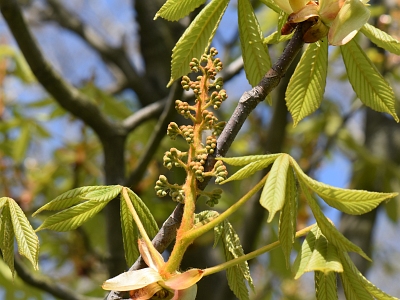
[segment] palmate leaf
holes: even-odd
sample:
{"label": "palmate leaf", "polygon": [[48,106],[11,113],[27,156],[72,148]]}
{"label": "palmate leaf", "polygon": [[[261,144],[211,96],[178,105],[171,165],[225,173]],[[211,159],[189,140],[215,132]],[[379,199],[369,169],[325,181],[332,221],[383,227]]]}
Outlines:
{"label": "palmate leaf", "polygon": [[337,300],[338,298],[337,287],[337,277],[336,273],[332,272],[326,273],[320,271],[316,271],[314,276],[316,293],[316,299],[319,300]]}
{"label": "palmate leaf", "polygon": [[393,91],[389,84],[385,80],[357,43],[352,39],[350,42],[340,47],[350,83],[360,100],[366,105],[377,111],[391,114],[398,123],[399,119],[395,111],[395,99]]}
{"label": "palmate leaf", "polygon": [[37,231],[47,229],[58,231],[67,231],[75,229],[94,216],[106,206],[108,202],[106,201],[103,202],[95,200],[90,200],[85,202],[84,202],[63,210],[45,219],[45,221],[35,230]]}
{"label": "palmate leaf", "polygon": [[244,167],[239,170],[227,179],[222,182],[221,184],[236,180],[241,180],[246,178],[252,175],[258,171],[266,168],[272,163],[280,156],[278,155],[274,155],[264,158],[263,158],[257,161],[252,162],[248,164]]}
{"label": "palmate leaf", "polygon": [[285,195],[287,199],[284,205],[280,214],[279,225],[279,234],[278,236],[286,261],[287,268],[289,268],[290,256],[294,241],[295,237],[296,230],[297,214],[297,201],[298,195],[294,173],[292,168],[289,167],[286,182],[286,190]]}
{"label": "palmate leaf", "polygon": [[171,78],[167,86],[169,86],[177,79],[190,71],[189,64],[192,58],[199,58],[206,50],[209,46],[218,26],[219,23],[228,5],[229,0],[212,0],[197,16],[186,30],[174,47],[172,56],[171,69]]}
{"label": "palmate leaf", "polygon": [[373,43],[382,48],[388,51],[397,55],[400,55],[400,41],[399,41],[395,39],[391,36],[383,31],[367,23],[359,30],[363,33],[363,34],[369,38]]}
{"label": "palmate leaf", "polygon": [[253,87],[257,85],[271,67],[271,62],[267,48],[263,43],[263,36],[252,6],[249,0],[238,0],[238,11],[239,33],[241,44],[242,54],[246,76],[249,82]]}
{"label": "palmate leaf", "polygon": [[146,231],[150,238],[153,238],[158,232],[159,231],[158,226],[153,216],[148,208],[140,198],[133,192],[129,189],[128,190],[128,194],[137,213]]}
{"label": "palmate leaf", "polygon": [[190,13],[195,9],[207,1],[205,0],[167,0],[164,4],[156,14],[154,19],[161,17],[167,20],[172,21],[176,21],[184,17]]}
{"label": "palmate leaf", "polygon": [[269,211],[269,214],[267,222],[271,222],[276,213],[281,210],[284,205],[285,201],[286,187],[286,182],[289,166],[290,156],[286,154],[281,154],[275,161],[272,167],[262,192],[260,199],[260,203],[263,207]]}
{"label": "palmate leaf", "polygon": [[118,185],[113,186],[89,186],[73,189],[62,194],[57,197],[51,201],[34,212],[33,216],[45,210],[62,210],[89,199],[103,201],[107,201],[111,200],[117,196],[121,191],[122,187]]}
{"label": "palmate leaf", "polygon": [[29,222],[24,213],[16,202],[12,199],[8,197],[8,206],[12,225],[15,237],[17,242],[18,248],[18,252],[22,255],[26,257],[32,264],[35,269],[39,269],[38,268],[39,240],[32,227]]}
{"label": "palmate leaf", "polygon": [[370,192],[362,190],[354,190],[337,188],[314,180],[306,175],[301,169],[296,162],[292,158],[291,162],[298,176],[299,180],[303,181],[308,187],[316,193],[329,205],[339,210],[348,214],[357,215],[366,213],[377,207],[380,203],[396,196],[398,193],[386,193]]}
{"label": "palmate leaf", "polygon": [[[10,269],[13,277],[15,275],[14,262],[14,237],[15,237],[11,219],[10,211],[7,203],[3,208],[0,215],[0,249],[2,256],[3,260],[7,265]],[[0,199],[0,202],[3,198],[5,203],[7,199],[4,197]]]}
{"label": "palmate leaf", "polygon": [[328,241],[338,248],[338,250],[347,251],[351,251],[357,253],[366,259],[370,261],[372,260],[366,255],[362,249],[353,243],[343,236],[325,216],[322,212],[316,201],[310,193],[307,187],[302,180],[299,180],[300,185],[305,197],[308,204],[311,209],[314,216],[321,231]]}
{"label": "palmate leaf", "polygon": [[337,252],[337,248],[325,238],[318,226],[314,226],[311,231],[307,235],[303,243],[298,255],[294,263],[295,279],[297,279],[306,272],[315,271],[319,271],[328,275],[331,272],[343,272],[343,267]]}
{"label": "palmate leaf", "polygon": [[296,68],[294,73],[289,82],[286,92],[286,101],[288,109],[292,116],[294,122],[293,126],[296,126],[300,120],[309,115],[319,108],[322,100],[326,84],[328,52],[328,43],[326,37],[323,40],[309,45],[303,54],[299,63]]}
{"label": "palmate leaf", "polygon": [[120,215],[121,219],[122,233],[124,249],[125,257],[127,263],[130,267],[135,262],[139,255],[138,244],[138,231],[131,214],[123,197],[121,193]]}

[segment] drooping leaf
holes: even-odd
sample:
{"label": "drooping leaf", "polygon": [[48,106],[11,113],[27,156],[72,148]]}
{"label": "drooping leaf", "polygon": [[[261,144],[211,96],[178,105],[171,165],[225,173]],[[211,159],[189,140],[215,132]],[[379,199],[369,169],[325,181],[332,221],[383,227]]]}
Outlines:
{"label": "drooping leaf", "polygon": [[[41,207],[35,212],[34,211],[33,216],[45,210],[62,210],[69,207],[82,202],[85,201],[85,197],[89,194],[98,199],[101,199],[101,194],[108,194],[109,191],[112,194],[122,187],[117,185],[115,186],[87,186],[73,189],[66,192],[60,195],[45,205]],[[94,191],[98,191],[98,194],[94,195],[89,193]]]}
{"label": "drooping leaf", "polygon": [[271,222],[276,213],[281,210],[284,205],[286,198],[285,199],[286,191],[286,183],[288,174],[289,166],[289,155],[285,154],[281,154],[275,161],[272,167],[262,192],[260,199],[260,203],[264,208],[268,210],[269,214],[267,222]]}
{"label": "drooping leaf", "polygon": [[[0,250],[4,261],[10,269],[13,277],[14,277],[15,273],[14,264],[14,237],[15,237],[9,208],[7,204],[3,208],[0,215]],[[6,197],[0,199],[6,200]]]}
{"label": "drooping leaf", "polygon": [[295,279],[297,279],[306,272],[315,271],[319,271],[327,274],[331,272],[343,272],[343,267],[341,263],[337,252],[337,248],[325,238],[318,226],[314,226],[311,231],[307,235],[303,243],[300,251],[294,263]]}
{"label": "drooping leaf", "polygon": [[39,240],[36,234],[24,213],[17,203],[13,200],[9,198],[8,203],[9,210],[12,224],[18,247],[18,252],[22,255],[26,257],[32,264],[35,269],[39,269],[38,268]]}
{"label": "drooping leaf", "polygon": [[375,44],[380,47],[388,51],[397,55],[400,55],[400,41],[399,41],[395,39],[390,35],[379,29],[367,23],[359,30],[366,36]]}
{"label": "drooping leaf", "polygon": [[274,32],[265,38],[264,37],[263,43],[268,45],[272,44],[276,44],[289,40],[293,37],[293,33],[286,35],[282,35],[276,31]]}
{"label": "drooping leaf", "polygon": [[139,252],[137,244],[138,238],[138,231],[132,216],[122,195],[121,196],[120,212],[122,231],[123,241],[125,257],[127,263],[130,267],[135,262],[139,255]]}
{"label": "drooping leaf", "polygon": [[26,157],[26,153],[28,149],[30,140],[31,138],[31,125],[27,123],[27,124],[21,126],[20,131],[18,138],[14,141],[13,146],[13,158],[17,163],[21,163],[24,158]]}
{"label": "drooping leaf", "polygon": [[147,286],[148,285],[162,281],[164,280],[157,271],[150,268],[146,268],[138,270],[125,272],[105,281],[101,287],[105,290],[110,290],[125,291],[136,290]]}
{"label": "drooping leaf", "polygon": [[385,80],[357,43],[352,39],[350,42],[340,47],[350,83],[357,95],[364,104],[379,112],[385,112],[391,114],[396,121],[396,122],[400,122],[395,110],[395,99],[393,91],[389,84]]}
{"label": "drooping leaf", "polygon": [[288,17],[289,15],[285,12],[281,10],[279,13],[278,22],[277,30],[278,34],[278,37],[280,40],[281,30],[286,23],[287,23]]}
{"label": "drooping leaf", "polygon": [[270,156],[250,163],[245,166],[232,175],[227,179],[220,184],[224,184],[231,181],[244,179],[252,175],[258,171],[266,168],[272,163],[276,160],[279,155],[273,155],[275,156]]}
{"label": "drooping leaf", "polygon": [[350,259],[346,259],[347,253],[343,252],[339,252],[339,256],[342,262],[344,270],[340,275],[346,299],[363,299],[370,300],[374,299],[366,290],[362,283],[362,277],[356,268],[355,271],[352,267],[353,264]]}
{"label": "drooping leaf", "polygon": [[128,190],[128,194],[137,213],[146,231],[150,238],[153,238],[158,232],[159,231],[158,226],[153,216],[148,208],[142,200],[133,192],[129,189]]}
{"label": "drooping leaf", "polygon": [[310,207],[319,227],[321,231],[328,241],[338,248],[338,250],[347,251],[351,251],[357,253],[366,259],[370,261],[371,260],[365,253],[361,248],[354,244],[346,238],[345,238],[325,216],[322,212],[317,202],[310,193],[307,186],[302,182],[304,181],[299,180],[301,188],[305,196],[307,202]]}
{"label": "drooping leaf", "polygon": [[102,201],[107,201],[107,202],[117,197],[118,193],[119,195],[122,189],[122,186],[118,185],[113,185],[111,186],[105,186],[104,185],[102,189],[97,189],[90,191],[83,196],[81,196],[85,199],[90,200],[94,200],[104,202]]}
{"label": "drooping leaf", "polygon": [[362,190],[357,190],[343,189],[330,186],[314,180],[306,175],[301,169],[296,162],[292,158],[291,162],[297,173],[299,180],[303,181],[308,187],[316,193],[329,205],[339,210],[348,214],[357,215],[366,213],[377,207],[380,203],[396,196],[398,193],[386,193],[370,192]]}
{"label": "drooping leaf", "polygon": [[37,231],[47,229],[58,231],[67,231],[75,229],[94,216],[106,206],[108,202],[102,202],[94,200],[91,200],[84,202],[63,210],[45,219],[45,221],[37,229]]}
{"label": "drooping leaf", "polygon": [[257,155],[253,155],[237,157],[227,158],[229,157],[219,157],[215,159],[220,160],[221,160],[229,165],[236,166],[244,166],[249,164],[253,162],[256,162],[261,160],[265,160],[272,159],[272,162],[278,157],[282,154],[280,153],[276,153],[278,154]]}
{"label": "drooping leaf", "polygon": [[241,43],[242,54],[246,76],[248,81],[253,87],[257,85],[271,67],[271,62],[267,48],[263,43],[263,36],[252,6],[249,0],[238,0],[238,7],[239,34]]}
{"label": "drooping leaf", "polygon": [[186,30],[174,47],[172,56],[171,69],[171,78],[167,86],[170,86],[176,79],[190,72],[189,65],[192,58],[199,58],[208,48],[215,33],[219,23],[227,7],[229,0],[212,0],[197,16]]}
{"label": "drooping leaf", "polygon": [[280,214],[279,225],[279,235],[278,235],[284,255],[285,255],[287,268],[289,268],[290,255],[294,241],[296,231],[297,213],[297,201],[298,195],[294,173],[292,168],[288,168],[288,172],[286,182],[286,190],[285,195],[287,199],[284,204],[284,205]]}
{"label": "drooping leaf", "polygon": [[323,40],[309,45],[303,54],[299,63],[296,68],[294,73],[290,80],[289,84],[286,91],[286,101],[288,109],[292,116],[294,122],[293,126],[297,126],[298,122],[318,109],[321,103],[325,89],[328,63],[328,43],[326,37]]}
{"label": "drooping leaf", "polygon": [[316,271],[314,277],[315,281],[316,297],[317,300],[337,300],[338,298],[337,287],[337,277],[336,273],[332,272],[326,273],[320,271]]}
{"label": "drooping leaf", "polygon": [[154,19],[161,17],[167,20],[172,21],[176,21],[186,16],[199,6],[203,4],[206,0],[167,0],[164,4],[156,14]]}
{"label": "drooping leaf", "polygon": [[281,12],[282,12],[281,8],[277,5],[276,4],[274,1],[270,0],[262,0],[259,2],[261,2],[271,9],[275,11],[275,12],[279,14]]}

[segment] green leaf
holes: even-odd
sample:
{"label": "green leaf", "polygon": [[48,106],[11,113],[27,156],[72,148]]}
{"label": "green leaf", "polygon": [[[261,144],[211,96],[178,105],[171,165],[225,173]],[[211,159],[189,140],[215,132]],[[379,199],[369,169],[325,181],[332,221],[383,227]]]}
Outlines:
{"label": "green leaf", "polygon": [[112,200],[117,197],[117,195],[121,193],[122,186],[118,185],[114,185],[112,186],[105,186],[104,185],[102,189],[96,189],[89,192],[85,194],[85,195],[81,197],[88,200],[105,201],[109,202],[108,201]]}
{"label": "green leaf", "polygon": [[326,273],[320,271],[316,271],[314,276],[315,280],[316,298],[318,300],[337,300],[338,298],[337,287],[337,277],[336,273],[332,272]]}
{"label": "green leaf", "polygon": [[279,235],[278,235],[284,255],[286,259],[286,265],[289,269],[290,256],[293,244],[295,239],[297,216],[297,202],[298,194],[296,184],[296,179],[292,168],[288,168],[287,180],[286,185],[286,191],[285,193],[287,200],[284,205],[280,214],[279,225]]}
{"label": "green leaf", "polygon": [[307,235],[303,243],[300,251],[294,263],[295,279],[297,279],[306,272],[315,271],[319,271],[327,274],[331,272],[343,272],[343,268],[338,255],[336,247],[325,238],[318,226],[314,226],[311,231]]}
{"label": "green leaf", "polygon": [[253,87],[257,85],[271,67],[271,62],[267,48],[263,43],[263,36],[258,21],[255,16],[253,8],[249,0],[238,0],[238,10],[239,32],[243,59],[246,76],[249,82]]}
{"label": "green leaf", "polygon": [[32,227],[29,222],[24,213],[19,206],[14,200],[9,198],[8,203],[12,224],[18,247],[18,252],[22,255],[26,257],[32,264],[35,269],[39,269],[38,268],[39,240]]}
{"label": "green leaf", "polygon": [[329,205],[339,210],[348,214],[357,215],[366,213],[377,207],[380,203],[396,196],[398,193],[386,193],[370,192],[362,190],[354,190],[337,188],[314,180],[307,176],[301,169],[296,162],[292,158],[292,164],[295,169],[299,179],[305,183],[308,187],[316,193]]}
{"label": "green leaf", "polygon": [[271,9],[275,11],[277,14],[278,12],[278,14],[282,12],[281,8],[277,5],[276,4],[273,0],[263,0],[259,1],[261,2]]}
{"label": "green leaf", "polygon": [[129,266],[133,265],[139,255],[138,244],[138,231],[136,226],[133,220],[133,218],[122,195],[121,196],[120,212],[121,220],[122,231],[124,250],[126,261]]}
{"label": "green leaf", "polygon": [[349,300],[355,299],[370,300],[375,299],[367,292],[362,283],[362,276],[355,267],[348,256],[346,252],[338,252],[343,265],[344,271],[340,275],[346,299],[351,299]]}
{"label": "green leaf", "polygon": [[190,72],[189,64],[193,58],[199,58],[208,48],[215,33],[219,23],[228,5],[229,0],[212,0],[197,16],[184,33],[176,44],[173,50],[171,66],[171,78],[167,86],[169,86],[178,78]]}
{"label": "green leaf", "polygon": [[[85,199],[91,199],[103,201],[109,201],[107,200],[101,200],[102,198],[107,199],[115,193],[119,188],[119,192],[122,187],[118,185],[113,186],[87,186],[73,189],[66,192],[60,195],[43,206],[33,213],[33,216],[45,210],[61,210],[65,209],[74,205],[85,201]],[[90,193],[95,191],[99,191],[96,194]],[[109,200],[111,200],[116,197],[117,194]],[[102,197],[102,193],[107,196]]]}
{"label": "green leaf", "polygon": [[278,157],[282,154],[280,153],[276,154],[258,155],[253,155],[237,157],[228,158],[226,157],[219,157],[215,159],[220,160],[221,160],[229,165],[236,166],[242,166],[250,164],[250,163],[259,161],[264,160],[272,159],[272,162]]}
{"label": "green leaf", "polygon": [[395,99],[393,91],[389,84],[385,80],[357,43],[352,39],[350,42],[340,47],[350,83],[357,95],[364,104],[379,112],[385,112],[391,114],[398,123],[399,119],[395,111]]}
{"label": "green leaf", "polygon": [[318,109],[321,103],[325,89],[328,63],[328,43],[326,37],[323,40],[309,45],[304,53],[291,78],[286,91],[286,101],[288,109],[292,116],[294,122],[293,126],[297,126],[298,122]]}
{"label": "green leaf", "polygon": [[133,192],[129,189],[128,190],[128,194],[137,213],[146,231],[150,238],[152,238],[158,233],[159,229],[157,224],[153,216],[148,208],[142,200]]}
{"label": "green leaf", "polygon": [[[344,262],[345,270],[348,274],[348,275],[352,274],[352,277],[362,284],[366,291],[376,299],[381,300],[398,300],[399,298],[394,297],[390,295],[389,295],[378,288],[364,277],[354,264],[351,259],[347,253],[341,253],[341,258]],[[368,299],[370,299],[369,296]]]}
{"label": "green leaf", "polygon": [[[0,216],[0,252],[1,250],[3,260],[7,265],[10,268],[13,278],[15,274],[14,263],[14,237],[15,237],[11,218],[10,211],[8,205],[5,205],[2,210]],[[7,198],[1,198],[2,199],[7,200]]]}
{"label": "green leaf", "polygon": [[154,19],[161,17],[167,20],[172,21],[176,21],[184,17],[198,7],[203,4],[206,0],[167,0],[164,4],[156,14]]}
{"label": "green leaf", "polygon": [[325,216],[322,212],[316,201],[309,192],[308,187],[304,184],[302,180],[299,180],[301,188],[305,196],[307,202],[310,207],[320,229],[323,234],[327,239],[327,240],[338,248],[338,250],[347,251],[351,251],[357,253],[366,259],[370,261],[372,260],[366,255],[362,249],[353,243],[343,236]]}
{"label": "green leaf", "polygon": [[17,163],[21,163],[22,161],[25,157],[28,149],[31,136],[31,124],[27,123],[27,124],[21,126],[19,134],[17,139],[14,141],[13,146],[13,158]]}
{"label": "green leaf", "polygon": [[14,60],[15,64],[15,69],[13,73],[18,77],[24,82],[26,83],[30,83],[35,82],[35,77],[32,72],[23,55],[18,51],[14,48],[7,45],[1,45],[0,48],[0,57],[8,57]]}
{"label": "green leaf", "polygon": [[400,41],[399,41],[395,39],[390,35],[383,31],[367,23],[359,30],[364,34],[364,35],[370,39],[373,43],[382,48],[388,51],[397,55],[400,55]]}
{"label": "green leaf", "polygon": [[95,200],[90,200],[85,202],[84,202],[63,210],[45,219],[45,221],[39,227],[36,231],[47,229],[58,231],[67,231],[75,229],[91,218],[100,211],[106,206],[108,202],[102,202]]}
{"label": "green leaf", "polygon": [[290,156],[286,154],[281,154],[275,161],[272,167],[262,192],[260,199],[260,203],[263,207],[269,211],[269,214],[267,222],[271,222],[277,211],[280,211],[284,205],[285,201],[286,189],[286,183],[289,167]]}
{"label": "green leaf", "polygon": [[280,32],[276,31],[274,32],[265,38],[263,39],[263,43],[268,45],[273,44],[275,44],[283,42],[289,40],[293,37],[293,33],[286,35],[281,35]]}
{"label": "green leaf", "polygon": [[247,165],[239,170],[227,179],[220,184],[224,184],[231,181],[244,179],[252,175],[258,171],[266,168],[272,163],[276,160],[279,155],[276,155],[261,159],[262,160],[252,162]]}

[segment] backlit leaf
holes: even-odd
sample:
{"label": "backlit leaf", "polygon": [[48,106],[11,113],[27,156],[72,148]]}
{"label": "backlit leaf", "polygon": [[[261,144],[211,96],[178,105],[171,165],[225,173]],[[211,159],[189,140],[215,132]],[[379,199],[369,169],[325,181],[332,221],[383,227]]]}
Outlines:
{"label": "backlit leaf", "polygon": [[193,58],[199,58],[208,48],[215,33],[219,23],[227,7],[229,0],[212,0],[197,16],[186,30],[174,47],[172,56],[171,69],[171,78],[167,86],[169,86],[178,78],[190,72],[189,64]]}
{"label": "backlit leaf", "polygon": [[281,8],[277,5],[276,4],[274,1],[270,0],[263,0],[259,1],[261,2],[267,6],[268,7],[275,11],[275,12],[279,14],[281,12],[282,12]]}
{"label": "backlit leaf", "polygon": [[22,255],[26,257],[32,264],[35,269],[39,269],[38,268],[39,240],[36,234],[24,213],[17,203],[13,200],[9,198],[8,203],[12,224],[18,247],[18,252]]}
{"label": "backlit leaf", "polygon": [[354,190],[337,188],[314,180],[306,175],[292,158],[292,164],[295,169],[299,179],[305,183],[308,187],[316,193],[329,205],[339,210],[348,214],[358,215],[366,213],[377,207],[380,203],[396,196],[398,193],[386,193],[370,192],[362,190]]}
{"label": "backlit leaf", "polygon": [[281,210],[284,205],[286,198],[286,182],[289,166],[289,155],[285,154],[281,154],[275,161],[272,167],[262,192],[260,199],[260,203],[263,207],[269,211],[269,214],[267,222],[271,222],[276,213]]}
{"label": "backlit leaf", "polygon": [[325,273],[324,273],[320,271],[316,271],[314,277],[315,281],[316,297],[317,300],[337,300],[338,298],[337,287],[337,274],[333,272]]}
{"label": "backlit leaf", "polygon": [[398,123],[399,119],[395,111],[395,99],[393,91],[389,84],[385,80],[357,43],[353,38],[350,42],[340,47],[350,83],[357,95],[364,104],[379,112],[385,112],[391,114]]}
{"label": "backlit leaf", "polygon": [[397,55],[400,55],[400,41],[399,41],[395,39],[390,35],[383,31],[367,23],[359,30],[366,36],[375,44],[380,47],[388,51]]}
{"label": "backlit leaf", "polygon": [[186,16],[199,6],[203,4],[206,0],[167,0],[164,4],[156,14],[154,19],[161,17],[167,20],[172,21],[176,21]]}
{"label": "backlit leaf", "polygon": [[91,200],[84,202],[63,210],[45,219],[45,221],[39,227],[36,231],[47,229],[58,231],[67,231],[75,229],[94,216],[106,206],[108,202],[102,202],[94,200]]}
{"label": "backlit leaf", "polygon": [[241,44],[242,54],[246,76],[249,82],[253,87],[257,85],[271,67],[271,62],[267,48],[263,43],[263,36],[252,6],[249,0],[238,0],[238,7],[239,33]]}
{"label": "backlit leaf", "polygon": [[290,256],[292,248],[294,241],[296,231],[297,213],[297,201],[298,195],[294,173],[292,168],[288,168],[288,172],[286,182],[286,190],[285,194],[287,199],[284,204],[284,205],[280,214],[279,225],[279,235],[278,235],[284,255],[285,255],[287,268],[289,267]]}
{"label": "backlit leaf", "polygon": [[237,157],[227,158],[229,157],[219,157],[215,159],[220,160],[221,160],[227,164],[229,165],[236,166],[242,166],[247,165],[253,162],[256,162],[261,160],[265,160],[272,159],[272,162],[279,156],[282,154],[280,153],[276,154],[260,155],[253,155]]}
{"label": "backlit leaf", "polygon": [[288,109],[292,116],[294,122],[293,126],[296,126],[300,120],[309,115],[319,108],[322,100],[326,85],[328,50],[328,43],[326,37],[323,40],[309,45],[303,54],[299,63],[296,68],[294,73],[290,80],[289,84],[286,91],[286,101]]}
{"label": "backlit leaf", "polygon": [[[14,237],[15,237],[11,219],[10,211],[7,203],[3,208],[0,215],[0,249],[2,256],[2,258],[7,265],[10,269],[13,276],[15,275],[14,262]],[[0,198],[5,200],[8,198]]]}
{"label": "backlit leaf", "polygon": [[20,131],[17,139],[14,141],[13,146],[13,158],[17,163],[21,163],[22,161],[25,157],[28,149],[31,136],[31,125],[27,123],[20,128]]}
{"label": "backlit leaf", "polygon": [[112,200],[117,197],[117,195],[121,193],[122,186],[118,185],[114,185],[112,186],[105,186],[104,185],[102,189],[96,189],[87,193],[83,196],[81,196],[85,199],[89,200],[104,201],[108,201]]}
{"label": "backlit leaf", "polygon": [[127,264],[130,266],[135,262],[139,255],[138,244],[137,245],[138,237],[138,231],[132,216],[122,195],[121,196],[120,212],[121,220],[122,231],[124,250],[125,256]]}

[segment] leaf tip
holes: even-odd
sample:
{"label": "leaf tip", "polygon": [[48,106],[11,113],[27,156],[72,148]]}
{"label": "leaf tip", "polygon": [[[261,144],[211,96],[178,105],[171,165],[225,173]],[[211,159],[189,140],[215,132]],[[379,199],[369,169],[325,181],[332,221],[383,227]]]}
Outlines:
{"label": "leaf tip", "polygon": [[171,87],[172,83],[173,85],[174,79],[172,77],[171,78],[166,87],[168,88]]}

